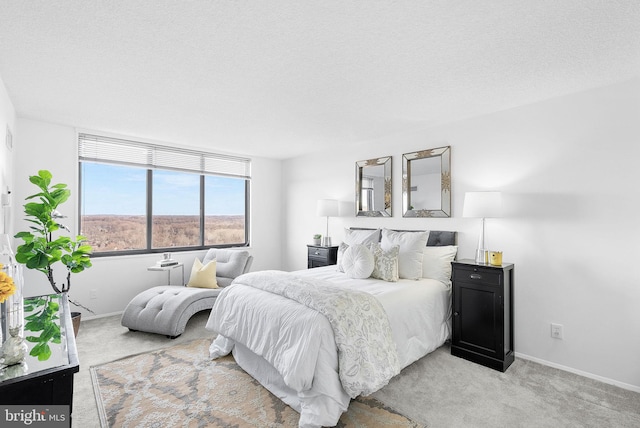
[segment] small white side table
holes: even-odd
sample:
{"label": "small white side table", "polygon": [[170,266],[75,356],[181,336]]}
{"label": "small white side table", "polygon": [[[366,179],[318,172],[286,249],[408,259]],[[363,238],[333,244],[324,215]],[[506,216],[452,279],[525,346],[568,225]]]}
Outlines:
{"label": "small white side table", "polygon": [[168,285],[171,285],[171,271],[176,268],[181,268],[181,285],[184,286],[184,264],[182,263],[177,263],[179,264],[168,266],[162,267],[157,265],[151,266],[146,269],[149,271],[166,271],[168,275]]}

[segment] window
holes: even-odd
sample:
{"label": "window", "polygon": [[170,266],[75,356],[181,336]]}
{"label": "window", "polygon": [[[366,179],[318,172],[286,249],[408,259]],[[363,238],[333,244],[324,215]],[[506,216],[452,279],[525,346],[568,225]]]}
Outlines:
{"label": "window", "polygon": [[249,216],[250,160],[246,159],[85,134],[79,134],[80,188],[80,232],[94,248],[94,255],[111,255],[214,247],[248,246]]}
{"label": "window", "polygon": [[200,245],[200,175],[172,171],[154,170],[153,174],[152,221],[152,248],[187,247]]}
{"label": "window", "polygon": [[209,246],[223,245],[227,242],[237,242],[243,238],[245,233],[244,226],[244,216],[245,204],[243,182],[239,180],[226,177],[207,176],[204,178],[205,184],[204,235],[204,245]]}
{"label": "window", "polygon": [[81,190],[80,195],[82,211],[80,218],[80,233],[86,236],[95,253],[112,251],[145,250],[147,239],[146,208],[147,170],[140,168],[135,168],[124,166],[85,162],[81,162]]}

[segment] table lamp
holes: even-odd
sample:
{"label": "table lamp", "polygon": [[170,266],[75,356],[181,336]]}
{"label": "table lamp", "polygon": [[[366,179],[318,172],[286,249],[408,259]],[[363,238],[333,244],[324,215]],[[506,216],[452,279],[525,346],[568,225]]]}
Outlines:
{"label": "table lamp", "polygon": [[329,217],[338,216],[339,214],[339,204],[337,200],[322,199],[317,201],[317,215],[322,217],[326,217],[326,233],[322,241],[322,245],[326,247],[331,246],[331,239],[328,235],[329,225]]}
{"label": "table lamp", "polygon": [[482,192],[465,192],[463,211],[463,217],[478,218],[482,218],[482,226],[475,257],[476,263],[485,264],[489,261],[487,257],[488,254],[485,237],[485,219],[501,217],[502,206],[501,193],[493,191],[486,191]]}

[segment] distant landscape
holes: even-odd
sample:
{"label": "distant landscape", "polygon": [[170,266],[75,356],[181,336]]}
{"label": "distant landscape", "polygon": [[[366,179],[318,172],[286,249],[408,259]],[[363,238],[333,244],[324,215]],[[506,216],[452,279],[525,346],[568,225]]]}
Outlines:
{"label": "distant landscape", "polygon": [[[87,237],[88,242],[93,248],[94,252],[116,251],[142,249],[146,248],[146,216],[112,215],[86,215],[81,218],[82,234]],[[162,248],[195,246],[199,245],[199,216],[187,216],[171,215],[169,216],[154,216],[153,223],[153,248]],[[219,245],[243,243],[245,239],[245,216],[205,216],[205,245]]]}

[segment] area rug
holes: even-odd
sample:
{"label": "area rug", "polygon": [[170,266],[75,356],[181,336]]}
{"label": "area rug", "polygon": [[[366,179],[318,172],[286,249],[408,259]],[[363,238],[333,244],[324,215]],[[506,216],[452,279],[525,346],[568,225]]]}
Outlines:
{"label": "area rug", "polygon": [[[263,387],[236,364],[232,356],[212,360],[208,357],[209,339],[199,339],[191,342],[160,350],[128,357],[90,368],[102,428],[104,427],[298,427],[299,414]],[[352,401],[347,412],[342,415],[337,427],[423,427],[371,398],[362,397]]]}

